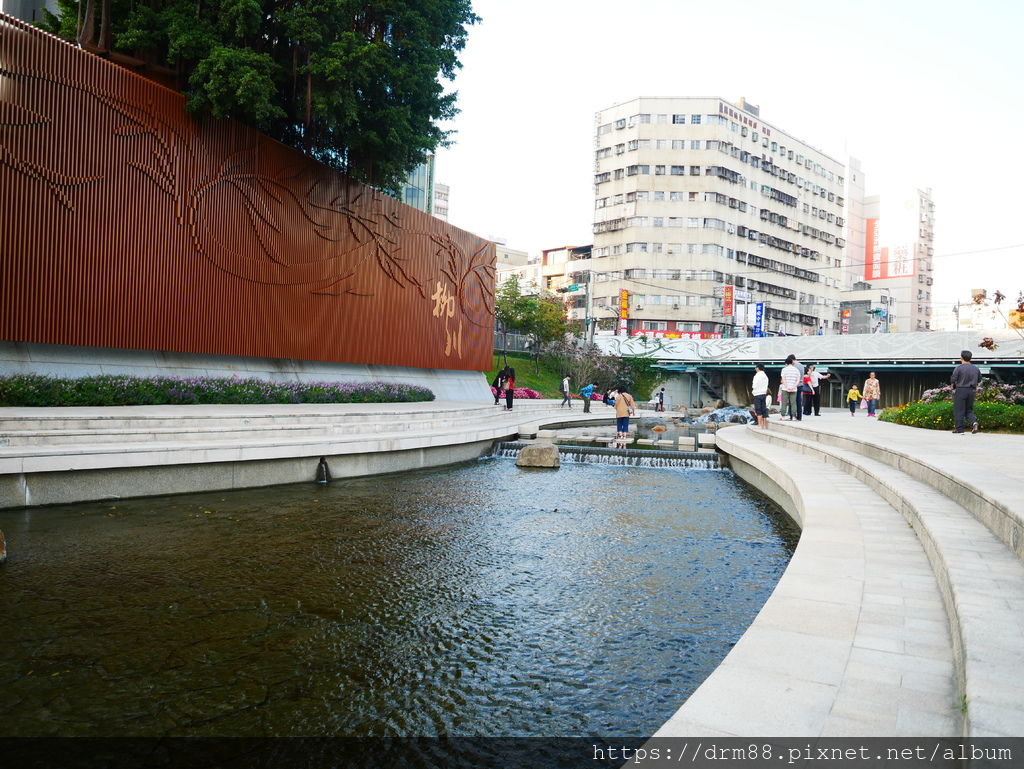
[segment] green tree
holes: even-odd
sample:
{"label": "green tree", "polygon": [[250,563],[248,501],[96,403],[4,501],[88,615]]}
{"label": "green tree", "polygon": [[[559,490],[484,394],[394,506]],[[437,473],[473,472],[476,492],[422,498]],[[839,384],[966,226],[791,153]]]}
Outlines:
{"label": "green tree", "polygon": [[504,332],[517,331],[531,338],[531,348],[535,362],[535,371],[541,353],[547,344],[564,338],[569,331],[566,306],[562,300],[551,294],[544,292],[537,294],[523,294],[517,276],[510,276],[498,289],[495,304],[496,318]]}
{"label": "green tree", "polygon": [[236,118],[368,184],[396,193],[410,171],[438,147],[448,144],[448,133],[437,126],[457,113],[455,92],[445,93],[443,81],[454,79],[470,26],[478,20],[468,0],[317,0],[281,3],[255,0],[100,0],[98,33],[96,29],[96,0],[58,0],[58,14],[48,14],[44,28],[87,45],[112,49],[175,71],[193,114]]}

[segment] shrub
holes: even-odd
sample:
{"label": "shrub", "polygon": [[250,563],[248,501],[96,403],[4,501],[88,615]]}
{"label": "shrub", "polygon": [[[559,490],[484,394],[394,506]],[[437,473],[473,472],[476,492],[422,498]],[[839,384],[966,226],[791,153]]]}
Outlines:
{"label": "shrub", "polygon": [[[882,421],[929,429],[952,430],[954,426],[953,403],[946,401],[929,402],[919,401],[913,403],[884,410],[880,417]],[[975,415],[982,429],[1015,432],[1024,432],[1024,405],[991,402],[976,402],[974,408]]]}
{"label": "shrub", "polygon": [[[990,378],[982,378],[976,393],[976,403],[997,403],[1024,406],[1024,385],[1002,384]],[[942,387],[926,390],[921,397],[921,401],[927,403],[951,402],[953,397],[953,388],[950,384]]]}
{"label": "shrub", "polygon": [[0,406],[114,406],[137,405],[244,404],[306,403],[372,403],[433,401],[435,395],[428,389],[420,386],[379,382],[353,383],[323,382],[273,382],[257,379],[192,377],[188,378],[119,376],[111,375],[64,379],[38,375],[0,375]]}

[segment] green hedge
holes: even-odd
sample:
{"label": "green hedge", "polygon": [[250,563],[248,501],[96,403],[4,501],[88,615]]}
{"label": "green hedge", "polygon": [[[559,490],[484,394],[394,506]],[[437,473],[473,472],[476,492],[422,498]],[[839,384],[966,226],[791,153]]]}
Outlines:
{"label": "green hedge", "polygon": [[315,382],[305,383],[287,382],[281,383],[255,379],[200,377],[181,378],[171,377],[100,376],[67,378],[20,374],[0,376],[0,406],[21,407],[228,404],[348,403],[421,402],[434,400],[434,394],[427,388],[411,385],[376,382],[357,383]]}
{"label": "green hedge", "polygon": [[[948,430],[954,429],[953,406],[951,402],[915,402],[908,405],[885,409],[880,416],[880,420],[927,429]],[[988,402],[974,404],[974,412],[981,428],[985,430],[1012,432],[1024,432],[1024,406]]]}

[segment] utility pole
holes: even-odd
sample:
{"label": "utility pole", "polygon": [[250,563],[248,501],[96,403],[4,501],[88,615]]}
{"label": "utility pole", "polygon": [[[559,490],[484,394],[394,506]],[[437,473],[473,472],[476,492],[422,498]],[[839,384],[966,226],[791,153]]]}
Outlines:
{"label": "utility pole", "polygon": [[596,318],[592,318],[592,294],[591,285],[593,278],[593,270],[588,270],[585,285],[585,319],[584,338],[587,344],[593,344],[596,327]]}

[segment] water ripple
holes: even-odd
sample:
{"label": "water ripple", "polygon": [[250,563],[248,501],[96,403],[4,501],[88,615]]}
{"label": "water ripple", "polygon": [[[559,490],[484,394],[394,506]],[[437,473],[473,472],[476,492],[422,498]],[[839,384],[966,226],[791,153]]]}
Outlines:
{"label": "water ripple", "polygon": [[726,472],[568,465],[556,472],[524,472],[503,459],[360,481],[339,479],[328,488],[305,485],[0,513],[12,556],[0,575],[0,616],[4,617],[5,654],[0,659],[0,735],[519,735],[642,734],[654,731],[721,660],[761,607],[791,556],[795,532],[784,516]]}

